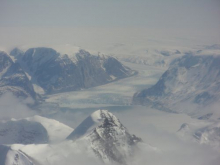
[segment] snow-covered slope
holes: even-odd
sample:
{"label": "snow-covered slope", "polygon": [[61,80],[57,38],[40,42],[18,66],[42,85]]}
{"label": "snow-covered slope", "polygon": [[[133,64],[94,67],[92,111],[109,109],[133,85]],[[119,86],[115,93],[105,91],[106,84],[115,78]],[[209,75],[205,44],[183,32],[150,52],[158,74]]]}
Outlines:
{"label": "snow-covered slope", "polygon": [[0,50],[0,95],[7,92],[11,92],[18,97],[26,98],[29,97],[36,99],[37,97],[32,85],[25,73],[18,64],[13,62],[11,58],[5,52],[1,52]]}
{"label": "snow-covered slope", "polygon": [[62,164],[67,165],[77,164],[88,165],[86,164],[104,165],[100,161],[95,155],[92,149],[91,148],[89,143],[84,140],[77,140],[79,141],[73,143],[72,141],[64,141],[60,143],[50,144],[40,144],[36,145],[32,144],[28,145],[21,145],[15,144],[10,147],[17,151],[21,151],[27,155],[32,158],[33,162],[37,165],[58,165]]}
{"label": "snow-covered slope", "polygon": [[220,102],[220,56],[206,55],[193,55],[189,53],[181,58],[174,61],[169,68],[161,77],[157,83],[153,86],[149,88],[135,94],[133,98],[133,103],[136,104],[146,105],[150,105],[159,109],[170,111],[190,113],[194,111],[194,106],[203,107],[216,103]]}
{"label": "snow-covered slope", "polygon": [[86,140],[86,141],[90,142],[91,146],[92,149],[99,158],[106,163],[112,162],[116,162],[122,164],[126,164],[126,158],[127,158],[133,155],[136,148],[136,143],[140,142],[142,140],[134,135],[131,135],[128,131],[120,122],[114,115],[106,110],[98,110],[93,113],[80,124],[67,138],[67,139],[74,140],[81,138],[80,137]]}
{"label": "snow-covered slope", "polygon": [[4,122],[0,122],[0,144],[11,144],[15,143],[24,144],[35,144],[48,143],[52,143],[64,140],[73,130],[73,129],[55,120],[46,118],[39,116],[33,116],[35,117],[30,117],[25,119],[17,120],[14,119],[10,121]]}
{"label": "snow-covered slope", "polygon": [[143,65],[153,66],[158,67],[163,67],[167,68],[173,59],[183,56],[185,50],[180,50],[172,48],[162,48],[158,49],[154,48],[145,48],[147,49],[135,50],[133,51],[129,54],[122,55],[118,54],[114,56],[119,59],[121,61],[138,64]]}
{"label": "snow-covered slope", "polygon": [[189,123],[184,123],[180,128],[177,133],[182,139],[187,140],[185,139],[190,139],[197,142],[201,144],[209,145],[213,147],[214,148],[219,149],[220,147],[220,121],[213,122],[201,121],[197,121],[199,122]]}
{"label": "snow-covered slope", "polygon": [[12,144],[16,143],[25,144],[30,144],[34,143],[36,144],[43,143],[47,143],[49,139],[48,140],[48,135],[46,130],[40,123],[36,122],[28,121],[24,119],[23,120],[13,121],[1,122],[0,125],[0,144]]}
{"label": "snow-covered slope", "polygon": [[9,53],[16,59],[16,62],[20,64],[25,72],[30,76],[30,79],[35,86],[41,87],[45,92],[49,94],[53,93],[64,92],[74,90],[78,90],[105,84],[122,78],[128,77],[134,74],[135,72],[128,68],[122,65],[119,61],[112,57],[104,56],[99,56],[92,55],[88,52],[84,50],[79,50],[79,52],[75,54],[75,59],[72,54],[70,57],[66,54],[62,55],[52,48],[39,47],[37,48],[29,48],[24,54],[16,48]]}
{"label": "snow-covered slope", "polygon": [[73,130],[74,129],[60,122],[53,119],[49,119],[44,117],[38,116],[37,115],[32,117],[26,118],[27,121],[33,122],[37,122],[41,124],[46,130],[49,138],[49,142],[52,143],[61,141],[65,139]]}
{"label": "snow-covered slope", "polygon": [[23,153],[21,151],[17,151],[13,150],[9,147],[8,146],[0,145],[0,164],[3,165],[34,165],[30,159]]}
{"label": "snow-covered slope", "polygon": [[[67,138],[67,140],[61,141],[57,143],[45,144],[12,144],[11,147],[0,146],[0,150],[2,154],[0,157],[0,161],[5,162],[5,160],[14,160],[15,158],[14,154],[22,154],[22,155],[16,156],[23,160],[23,155],[29,159],[36,164],[45,165],[56,165],[63,164],[67,165],[76,164],[94,164],[98,165],[105,164],[127,164],[128,159],[134,156],[138,148],[136,144],[142,140],[134,135],[129,134],[128,130],[126,129],[114,115],[106,110],[98,110],[93,113],[80,124]],[[62,134],[62,130],[59,131],[51,127],[51,123],[59,124],[53,121],[49,121],[49,122],[41,117],[35,116],[26,120],[33,121],[39,121],[44,125],[46,129],[51,130],[51,134],[55,134],[57,133]],[[12,154],[8,154],[8,150],[13,151]],[[64,127],[58,125],[59,128]]]}

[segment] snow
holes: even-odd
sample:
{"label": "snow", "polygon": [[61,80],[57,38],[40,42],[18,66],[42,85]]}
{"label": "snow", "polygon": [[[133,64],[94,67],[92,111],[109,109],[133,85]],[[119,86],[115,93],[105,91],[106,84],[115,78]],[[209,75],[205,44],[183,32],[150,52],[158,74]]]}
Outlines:
{"label": "snow", "polygon": [[100,161],[95,155],[93,151],[92,151],[88,142],[84,140],[78,140],[76,144],[70,141],[66,141],[59,143],[58,143],[51,145],[46,144],[34,145],[19,145],[15,144],[11,146],[13,149],[18,151],[19,150],[27,154],[37,162],[38,164],[43,165],[58,165],[63,164],[67,165],[76,164],[92,164],[101,165]]}
{"label": "snow", "polygon": [[[127,127],[131,131],[143,138],[146,143],[140,143],[138,146],[143,153],[138,153],[139,157],[136,158],[130,157],[132,163],[137,164],[143,164],[143,159],[146,158],[146,162],[152,162],[150,164],[154,164],[154,162],[161,162],[172,163],[171,159],[175,159],[176,163],[178,163],[185,158],[196,159],[194,160],[198,163],[194,163],[199,165],[198,160],[205,158],[206,162],[210,162],[215,158],[216,154],[214,154],[211,150],[212,156],[208,155],[210,151],[209,147],[194,149],[195,145],[190,143],[190,139],[188,142],[185,135],[184,138],[187,143],[181,144],[180,142],[176,142],[175,137],[176,132],[183,122],[192,123],[199,127],[208,125],[207,121],[203,121],[195,119],[193,119],[186,115],[182,114],[172,114],[142,107],[142,111],[139,110],[140,107],[133,107],[133,110],[129,111],[125,111],[124,113],[116,112],[117,115],[120,119]],[[99,148],[100,147],[94,144],[92,146],[88,139],[89,136],[83,136],[83,137],[74,141],[70,140],[52,144],[40,144],[20,145],[16,144],[12,145],[12,149],[16,151],[20,150],[25,153],[32,158],[37,162],[42,165],[56,165],[61,164],[69,165],[73,163],[80,164],[94,164],[99,165],[99,159],[95,155],[91,147]],[[100,114],[100,109],[91,114],[90,116],[93,123],[100,123],[102,118]],[[202,155],[202,158],[200,153],[204,151],[207,150],[206,156]],[[111,113],[107,111],[102,111],[106,115],[111,115]],[[181,157],[183,158],[178,161],[174,156]],[[41,118],[35,117],[35,120],[42,120]],[[167,156],[171,160],[169,161],[163,156]],[[129,150],[125,145],[124,151]],[[190,156],[189,152],[196,152]],[[158,160],[158,156],[162,160],[160,161]],[[187,162],[192,162],[192,160],[188,160]],[[121,134],[118,134],[118,138],[119,138]],[[101,129],[99,133],[102,134]],[[159,133],[156,131],[162,131]],[[156,160],[152,159],[156,157]]]}
{"label": "snow", "polygon": [[28,78],[30,82],[32,77],[31,76],[31,75],[26,72],[25,73]]}
{"label": "snow", "polygon": [[43,126],[40,123],[36,122],[32,122],[25,120],[19,120],[15,121],[9,121],[2,123],[0,123],[0,143],[3,144],[11,144],[15,143],[22,144],[29,144],[34,143],[38,144],[40,143],[44,143],[48,142],[48,136],[47,132]]}
{"label": "snow", "polygon": [[1,71],[0,74],[0,80],[2,77],[7,71],[10,66],[11,65],[8,66]]}
{"label": "snow", "polygon": [[130,105],[132,100],[133,94],[137,91],[155,84],[158,79],[165,70],[164,68],[152,67],[153,66],[142,65],[125,62],[123,62],[124,65],[129,67],[134,70],[138,70],[139,74],[128,78],[118,80],[101,86],[95,87],[88,89],[84,89],[80,91],[75,91],[57,94],[47,96],[46,102],[59,104],[60,107],[79,108],[97,108],[108,106],[121,106]]}
{"label": "snow", "polygon": [[213,122],[207,121],[198,121],[196,122],[184,124],[188,126],[184,128],[181,127],[179,131],[176,133],[183,139],[189,139],[193,141],[197,142],[201,144],[209,145],[218,150],[220,147],[220,121]]}
{"label": "snow", "polygon": [[134,142],[134,140],[138,140],[137,142],[140,142],[136,136],[131,136],[127,130],[114,115],[106,110],[98,110],[94,112],[81,123],[67,138],[68,139],[75,141],[80,138],[90,142],[90,145],[95,154],[99,157],[106,163],[112,162],[125,163],[126,161],[125,159],[130,155],[131,155],[133,151],[136,147],[136,142]]}
{"label": "snow", "polygon": [[59,52],[63,55],[66,55],[64,54],[68,55],[71,60],[73,59],[73,63],[75,58],[76,60],[75,55],[76,53],[80,51],[78,50],[82,49],[78,46],[73,45],[69,44],[64,44],[66,45],[61,45],[51,46],[49,47],[53,48]]}
{"label": "snow", "polygon": [[91,116],[92,120],[96,123],[99,123],[100,121],[101,119],[102,121],[101,110],[99,110],[94,112],[91,114]]}
{"label": "snow", "polygon": [[43,94],[41,95],[45,94],[45,92],[43,88],[38,85],[34,83],[33,82],[33,87],[35,92],[39,94]]}
{"label": "snow", "polygon": [[74,129],[70,127],[53,119],[49,119],[44,117],[39,116],[35,115],[37,116],[27,118],[26,120],[31,121],[38,122],[42,124],[47,131],[49,137],[50,143],[53,143],[61,141],[65,139],[73,130]]}
{"label": "snow", "polygon": [[[33,163],[26,157],[28,156],[26,156],[20,152],[16,151],[9,150],[7,154],[7,158],[5,162],[5,165],[13,165],[11,164],[16,165],[16,164],[19,165],[33,165]],[[12,159],[13,158],[15,159]]]}
{"label": "snow", "polygon": [[0,158],[0,164],[3,165],[34,165],[30,159],[23,153],[19,151],[13,150],[9,147],[7,146],[0,145],[0,153],[1,151]]}
{"label": "snow", "polygon": [[21,119],[19,120],[13,119],[10,121],[1,122],[0,125],[0,143],[3,144],[22,143],[20,144],[40,143],[44,143],[48,142],[49,143],[53,143],[61,141],[65,139],[73,130],[73,129],[66,125],[55,120],[39,116],[33,116],[35,117],[30,117],[25,119]]}
{"label": "snow", "polygon": [[77,127],[75,129],[67,138],[68,139],[75,140],[83,136],[85,136],[89,134],[92,130],[102,123],[104,119],[102,115],[102,113],[107,113],[106,110],[99,110],[94,112],[89,116]]}

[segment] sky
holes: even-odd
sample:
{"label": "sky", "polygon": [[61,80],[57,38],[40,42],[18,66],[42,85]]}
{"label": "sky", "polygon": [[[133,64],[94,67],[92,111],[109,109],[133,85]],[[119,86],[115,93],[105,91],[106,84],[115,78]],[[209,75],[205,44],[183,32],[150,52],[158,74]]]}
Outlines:
{"label": "sky", "polygon": [[64,1],[56,0],[31,0],[33,1],[25,0],[1,0],[0,15],[1,23],[0,21],[0,26],[20,27],[26,27],[34,26],[43,27],[47,26],[64,27],[134,27],[161,28],[211,28],[215,29],[220,28],[220,22],[219,18],[220,12],[220,1],[216,0],[180,0],[176,1],[172,0],[159,0],[155,1],[149,0],[94,0],[62,0]]}
{"label": "sky", "polygon": [[[204,40],[211,44],[220,42],[220,0],[159,0],[155,1],[151,0],[61,0],[11,0],[0,0],[0,36],[2,39],[0,45],[5,46],[12,46],[20,44],[30,44],[38,42],[44,44],[52,43],[57,44],[67,42],[72,44],[81,45],[88,42],[85,46],[91,45],[93,40],[99,40],[94,49],[103,42],[106,44],[123,40],[125,42],[133,39],[137,43],[143,41],[139,39],[142,34],[146,34],[152,38],[168,38],[172,37],[187,38],[191,39],[193,35],[199,41]],[[125,33],[119,39],[120,33]],[[123,37],[131,34],[130,38]],[[60,40],[60,42],[55,42],[55,40]],[[146,43],[146,36],[144,42]]]}

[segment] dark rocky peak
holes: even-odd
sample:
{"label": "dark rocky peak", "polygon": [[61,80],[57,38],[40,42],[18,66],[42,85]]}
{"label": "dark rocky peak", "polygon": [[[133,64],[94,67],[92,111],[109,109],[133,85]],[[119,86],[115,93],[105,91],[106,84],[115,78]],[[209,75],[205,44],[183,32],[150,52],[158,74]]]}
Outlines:
{"label": "dark rocky peak", "polygon": [[89,62],[97,61],[101,61],[105,59],[105,58],[103,55],[102,57],[99,55],[93,55],[91,54],[87,51],[83,49],[80,49],[78,53],[76,53],[76,60],[77,58],[79,64],[80,61],[91,61]]}
{"label": "dark rocky peak", "polygon": [[24,51],[22,51],[22,50],[18,48],[15,48],[11,50],[10,55],[12,56],[17,60],[21,59],[23,57],[24,53]]}
{"label": "dark rocky peak", "polygon": [[85,58],[91,57],[92,55],[87,51],[82,49],[81,48],[77,54],[76,52],[76,56],[78,60]]}
{"label": "dark rocky peak", "polygon": [[36,99],[36,94],[34,90],[32,85],[27,76],[18,63],[14,63],[10,57],[9,55],[8,55],[4,52],[0,52],[0,95],[5,93],[8,92],[12,92],[15,96],[24,98],[31,97],[34,99]]}
{"label": "dark rocky peak", "polygon": [[67,139],[71,140],[84,139],[90,142],[91,146],[90,146],[96,155],[101,160],[106,163],[112,162],[122,164],[127,164],[126,159],[134,154],[134,152],[137,148],[136,144],[142,140],[134,135],[131,135],[128,131],[123,125],[117,118],[116,116],[106,110],[99,110],[94,112],[81,123],[67,138]]}
{"label": "dark rocky peak", "polygon": [[58,53],[53,49],[51,48],[39,47],[37,48],[31,48],[26,51],[23,57],[23,60],[28,62],[28,64],[36,63],[36,62],[40,63],[44,63],[50,60],[57,58],[60,54]]}
{"label": "dark rocky peak", "polygon": [[9,66],[13,63],[12,59],[10,57],[6,52],[0,51],[0,72],[5,68]]}

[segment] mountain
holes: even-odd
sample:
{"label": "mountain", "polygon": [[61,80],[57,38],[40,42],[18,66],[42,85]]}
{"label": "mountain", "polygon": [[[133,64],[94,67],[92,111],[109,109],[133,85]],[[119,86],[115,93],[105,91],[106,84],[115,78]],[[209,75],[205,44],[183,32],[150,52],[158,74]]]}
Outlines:
{"label": "mountain", "polygon": [[55,120],[39,116],[35,116],[24,119],[16,120],[14,119],[10,121],[4,122],[0,122],[0,144],[15,144],[13,143],[22,144],[42,144],[61,141],[65,139],[67,135],[71,133],[73,129]]}
{"label": "mountain", "polygon": [[15,121],[1,122],[0,125],[0,143],[3,144],[15,144],[13,143],[21,144],[33,144],[33,143],[37,144],[42,143],[46,143],[49,141],[48,134],[46,130],[40,123],[28,121],[24,119],[23,120]]}
{"label": "mountain", "polygon": [[3,165],[34,165],[30,159],[23,153],[20,151],[16,151],[7,146],[1,145],[0,146],[0,164]]}
{"label": "mountain", "polygon": [[20,64],[25,72],[30,76],[30,79],[34,85],[42,88],[46,94],[49,94],[83,89],[105,84],[122,78],[128,77],[134,74],[135,72],[128,68],[122,65],[119,61],[112,57],[102,56],[103,57],[92,55],[88,52],[84,50],[80,50],[76,53],[75,57],[70,57],[66,54],[62,55],[52,48],[39,47],[37,48],[31,48],[24,52],[16,48],[9,53],[16,58],[16,62]]}
{"label": "mountain", "polygon": [[[144,49],[134,50],[125,54],[123,53],[124,54],[115,53],[115,55],[113,55],[122,61],[130,63],[138,64],[143,65],[152,66],[160,68],[168,68],[170,63],[171,62],[176,58],[178,58],[184,55],[185,50],[180,50],[172,48],[161,48],[157,49],[153,48],[142,48]],[[118,51],[120,51],[119,49]]]}
{"label": "mountain", "polygon": [[196,130],[193,136],[202,144],[208,144],[214,147],[220,147],[220,122],[216,122],[213,124],[211,124],[207,126]]}
{"label": "mountain", "polygon": [[182,112],[191,113],[194,111],[193,107],[200,107],[196,109],[198,110],[202,107],[206,107],[214,104],[220,102],[220,56],[208,55],[194,55],[189,53],[182,57],[173,61],[170,66],[168,70],[162,75],[157,83],[153,86],[147,89],[141,91],[134,94],[133,99],[133,103],[143,105],[149,105],[162,110],[177,112]]}
{"label": "mountain", "polygon": [[0,95],[1,95],[7,92],[11,92],[18,97],[23,98],[32,97],[30,98],[36,99],[37,97],[32,85],[27,76],[18,63],[14,63],[8,54],[4,52],[0,52]]}
{"label": "mountain", "polygon": [[[33,144],[27,143],[6,145],[8,146],[0,145],[0,165],[8,165],[5,160],[13,161],[22,165],[29,165],[28,163],[32,162],[35,164],[46,165],[50,164],[57,165],[61,164],[70,165],[74,163],[77,164],[95,164],[99,165],[104,164],[127,164],[128,159],[134,156],[138,148],[137,143],[143,140],[131,134],[128,131],[114,115],[106,110],[98,110],[93,113],[82,122],[75,130],[71,129],[57,121],[38,116],[36,116],[21,120],[17,120],[11,129],[16,130],[19,134],[10,137],[26,137],[26,142],[29,142],[31,136],[39,140],[39,137],[47,137],[45,136],[39,136],[38,132],[44,128],[44,132],[47,131],[44,135],[48,135],[48,140],[52,138],[49,137],[58,136],[52,140],[53,143],[37,143]],[[7,135],[7,131],[0,132],[10,139]],[[35,136],[30,133],[34,130]],[[10,125],[11,121],[4,125]],[[69,136],[63,137],[68,133]],[[16,129],[21,127],[23,129]],[[3,128],[9,128],[8,126]]]}
{"label": "mountain", "polygon": [[75,141],[78,139],[82,138],[90,142],[92,150],[93,150],[97,157],[99,157],[103,162],[107,163],[112,162],[116,162],[120,164],[126,164],[126,158],[130,157],[133,155],[136,148],[136,144],[142,140],[134,135],[131,135],[128,131],[120,122],[114,115],[106,110],[98,110],[93,113],[82,122],[67,138],[67,139]]}
{"label": "mountain", "polygon": [[187,140],[185,139],[190,139],[194,141],[204,145],[208,145],[219,150],[220,146],[220,123],[219,121],[213,122],[201,121],[197,121],[199,122],[189,123],[184,123],[180,128],[177,133],[182,139]]}
{"label": "mountain", "polygon": [[30,122],[36,122],[41,124],[46,130],[48,135],[48,139],[50,143],[59,142],[64,140],[73,130],[74,129],[56,120],[52,119],[48,119],[48,118],[36,115],[35,116],[24,119]]}

